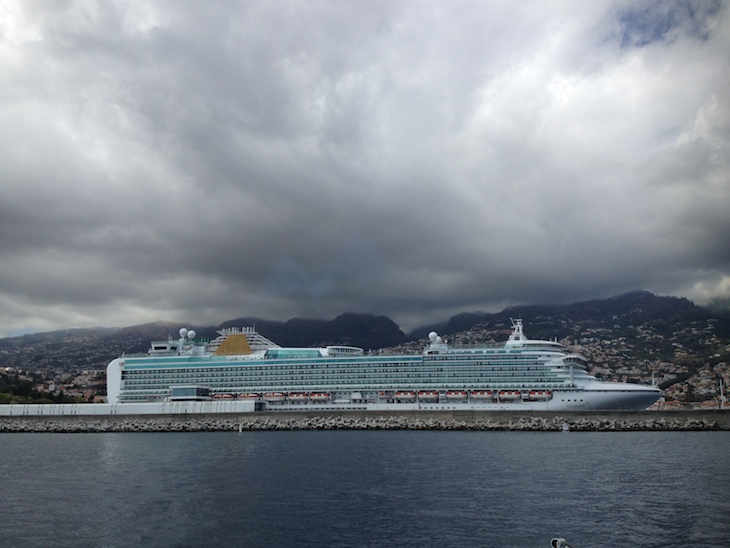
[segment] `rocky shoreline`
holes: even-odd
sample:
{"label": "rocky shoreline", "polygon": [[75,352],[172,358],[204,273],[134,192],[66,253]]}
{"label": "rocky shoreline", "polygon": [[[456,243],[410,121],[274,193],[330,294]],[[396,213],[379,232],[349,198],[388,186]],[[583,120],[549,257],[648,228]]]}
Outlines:
{"label": "rocky shoreline", "polygon": [[313,430],[402,430],[511,431],[560,432],[567,430],[573,432],[664,431],[708,431],[729,430],[723,423],[704,417],[679,417],[668,419],[663,416],[639,418],[631,417],[622,418],[559,416],[543,417],[493,418],[465,420],[395,415],[391,416],[355,417],[340,416],[284,417],[221,417],[201,416],[197,417],[111,418],[90,418],[77,419],[49,418],[41,420],[33,418],[10,418],[0,419],[0,433],[94,433],[117,432],[231,432]]}

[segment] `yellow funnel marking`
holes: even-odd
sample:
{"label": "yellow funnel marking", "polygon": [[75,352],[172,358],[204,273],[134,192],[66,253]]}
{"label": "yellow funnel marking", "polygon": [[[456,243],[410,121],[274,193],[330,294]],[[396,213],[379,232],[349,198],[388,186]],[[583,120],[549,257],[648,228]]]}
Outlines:
{"label": "yellow funnel marking", "polygon": [[213,355],[222,356],[243,355],[252,353],[245,334],[232,334],[227,337],[215,351]]}

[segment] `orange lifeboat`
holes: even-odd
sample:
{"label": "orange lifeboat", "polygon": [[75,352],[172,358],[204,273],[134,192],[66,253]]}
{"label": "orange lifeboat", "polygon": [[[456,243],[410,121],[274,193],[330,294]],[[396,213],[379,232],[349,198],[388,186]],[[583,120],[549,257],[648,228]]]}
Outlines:
{"label": "orange lifeboat", "polygon": [[416,397],[416,393],[413,391],[396,391],[395,396],[396,400],[407,401],[414,401]]}
{"label": "orange lifeboat", "polygon": [[294,392],[296,393],[290,393],[289,396],[289,400],[295,402],[301,402],[308,401],[309,399],[309,394],[307,393],[300,393]]}
{"label": "orange lifeboat", "polygon": [[238,395],[238,399],[241,400],[258,400],[261,398],[260,394],[254,393],[242,393]]}
{"label": "orange lifeboat", "polygon": [[552,392],[548,390],[534,390],[529,392],[529,398],[535,400],[547,400],[552,398]]}
{"label": "orange lifeboat", "polygon": [[504,390],[499,392],[499,400],[512,401],[521,399],[521,392],[513,390]]}
{"label": "orange lifeboat", "polygon": [[234,396],[230,394],[225,393],[223,394],[215,394],[211,397],[216,400],[229,400],[234,399]]}
{"label": "orange lifeboat", "polygon": [[282,393],[278,392],[273,392],[275,393],[269,393],[265,394],[264,399],[268,402],[281,402],[285,401],[286,397],[286,395]]}
{"label": "orange lifeboat", "polygon": [[438,401],[439,395],[437,391],[418,391],[418,399],[422,401],[426,401],[431,402]]}
{"label": "orange lifeboat", "polygon": [[491,400],[493,397],[493,392],[488,390],[476,390],[471,392],[472,399],[477,400]]}
{"label": "orange lifeboat", "polygon": [[466,391],[462,390],[451,390],[446,392],[446,398],[453,401],[458,401],[467,399],[468,395]]}
{"label": "orange lifeboat", "polygon": [[330,398],[330,394],[326,392],[316,392],[310,394],[310,400],[318,402],[328,401]]}

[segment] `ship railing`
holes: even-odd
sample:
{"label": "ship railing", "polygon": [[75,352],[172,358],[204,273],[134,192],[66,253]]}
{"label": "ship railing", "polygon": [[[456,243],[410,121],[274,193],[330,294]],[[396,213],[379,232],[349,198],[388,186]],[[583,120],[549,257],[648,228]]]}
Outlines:
{"label": "ship railing", "polygon": [[[456,387],[452,384],[446,385],[405,384],[397,386],[389,385],[370,385],[366,386],[330,385],[319,384],[279,386],[275,387],[268,385],[248,386],[244,387],[232,384],[220,385],[215,381],[207,383],[218,392],[233,393],[300,392],[363,392],[367,391],[380,392],[393,392],[405,390],[412,391],[435,391],[441,393],[451,390],[463,390],[469,392],[476,390],[512,390],[525,392],[531,390],[564,390],[579,389],[575,384],[571,385],[567,383],[519,384],[502,383],[498,384],[476,384],[472,385],[466,384]],[[130,385],[124,389],[125,393],[137,392],[142,393],[149,393],[149,389],[142,388],[136,389]]]}
{"label": "ship railing", "polygon": [[[468,350],[491,349],[500,349],[504,348],[504,344],[500,344],[495,342],[483,343],[464,343],[454,344],[448,341],[442,345],[449,350]],[[423,350],[428,350],[432,346],[426,345]]]}

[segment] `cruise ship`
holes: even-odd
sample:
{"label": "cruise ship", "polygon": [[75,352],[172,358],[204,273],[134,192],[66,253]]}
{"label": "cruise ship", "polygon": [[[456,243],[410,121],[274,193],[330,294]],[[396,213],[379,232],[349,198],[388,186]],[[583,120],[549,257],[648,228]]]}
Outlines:
{"label": "cruise ship", "polygon": [[186,401],[229,400],[255,402],[255,410],[280,411],[353,410],[512,410],[516,411],[577,410],[644,410],[663,395],[656,386],[600,381],[589,373],[587,360],[579,354],[570,353],[557,341],[531,340],[523,334],[523,321],[512,320],[512,332],[504,344],[496,346],[451,346],[434,332],[429,334],[429,340],[422,353],[382,355],[365,353],[361,348],[350,346],[329,346],[322,348],[301,348],[281,347],[260,334],[252,327],[222,329],[215,340],[207,343],[196,339],[196,334],[184,328],[179,331],[179,338],[153,342],[147,354],[122,356],[112,361],[107,368],[108,401],[112,404]]}

